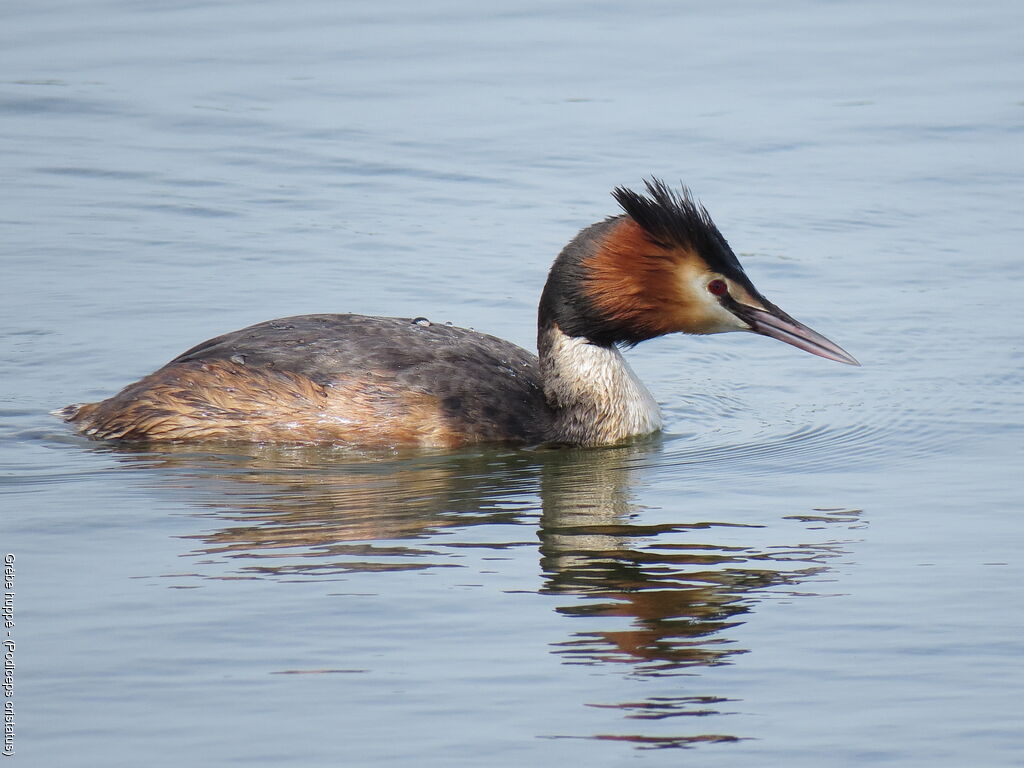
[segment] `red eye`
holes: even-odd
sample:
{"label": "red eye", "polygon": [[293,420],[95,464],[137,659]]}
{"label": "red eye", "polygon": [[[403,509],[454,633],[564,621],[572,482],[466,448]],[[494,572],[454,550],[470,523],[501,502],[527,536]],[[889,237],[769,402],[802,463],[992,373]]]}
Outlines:
{"label": "red eye", "polygon": [[714,279],[707,284],[707,288],[710,293],[716,296],[725,296],[728,292],[728,287],[726,281],[719,279]]}

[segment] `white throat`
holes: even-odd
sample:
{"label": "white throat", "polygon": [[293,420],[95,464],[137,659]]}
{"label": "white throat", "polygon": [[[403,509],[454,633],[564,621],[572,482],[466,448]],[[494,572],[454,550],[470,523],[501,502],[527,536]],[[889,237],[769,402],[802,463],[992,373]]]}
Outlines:
{"label": "white throat", "polygon": [[540,360],[545,396],[556,413],[554,439],[584,445],[599,445],[619,442],[628,438],[652,433],[660,430],[663,424],[658,404],[616,348],[595,345],[580,337],[568,337],[556,325],[543,332],[539,342]]}

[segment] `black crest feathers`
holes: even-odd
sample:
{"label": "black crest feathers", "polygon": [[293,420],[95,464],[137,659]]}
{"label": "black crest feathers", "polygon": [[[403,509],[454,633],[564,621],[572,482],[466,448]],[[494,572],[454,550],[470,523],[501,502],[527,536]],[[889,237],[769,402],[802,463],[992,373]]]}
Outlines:
{"label": "black crest feathers", "polygon": [[739,277],[744,274],[742,267],[729,245],[714,223],[705,207],[694,199],[686,186],[681,186],[679,193],[671,188],[663,181],[653,177],[645,182],[646,196],[623,187],[617,187],[613,192],[613,196],[627,215],[637,223],[655,243],[664,247],[676,246],[695,250],[702,255],[712,269],[727,275]]}

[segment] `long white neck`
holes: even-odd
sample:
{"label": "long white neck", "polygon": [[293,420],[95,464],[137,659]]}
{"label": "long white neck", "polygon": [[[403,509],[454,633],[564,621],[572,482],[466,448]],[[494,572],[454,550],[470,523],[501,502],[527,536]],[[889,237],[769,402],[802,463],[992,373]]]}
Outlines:
{"label": "long white neck", "polygon": [[662,420],[658,404],[615,347],[595,345],[580,337],[569,337],[553,324],[541,332],[539,340],[540,365],[545,395],[555,414],[553,439],[589,446],[615,443],[633,437],[653,433],[662,428]]}

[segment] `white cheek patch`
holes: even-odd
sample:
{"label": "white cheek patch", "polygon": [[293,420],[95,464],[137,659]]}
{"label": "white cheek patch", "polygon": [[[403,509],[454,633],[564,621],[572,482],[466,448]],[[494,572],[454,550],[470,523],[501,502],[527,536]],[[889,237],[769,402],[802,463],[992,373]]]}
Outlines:
{"label": "white cheek patch", "polygon": [[744,321],[722,306],[720,302],[713,298],[713,315],[717,323],[708,333],[716,333],[736,331],[746,331],[750,330],[750,326]]}
{"label": "white cheek patch", "polygon": [[[707,286],[709,282],[717,276],[704,272],[689,277],[685,283],[686,294],[692,297],[701,309],[702,326],[699,333],[709,334],[738,331],[750,331],[750,326],[723,306],[718,298],[708,291]],[[733,285],[726,279],[731,291]]]}

